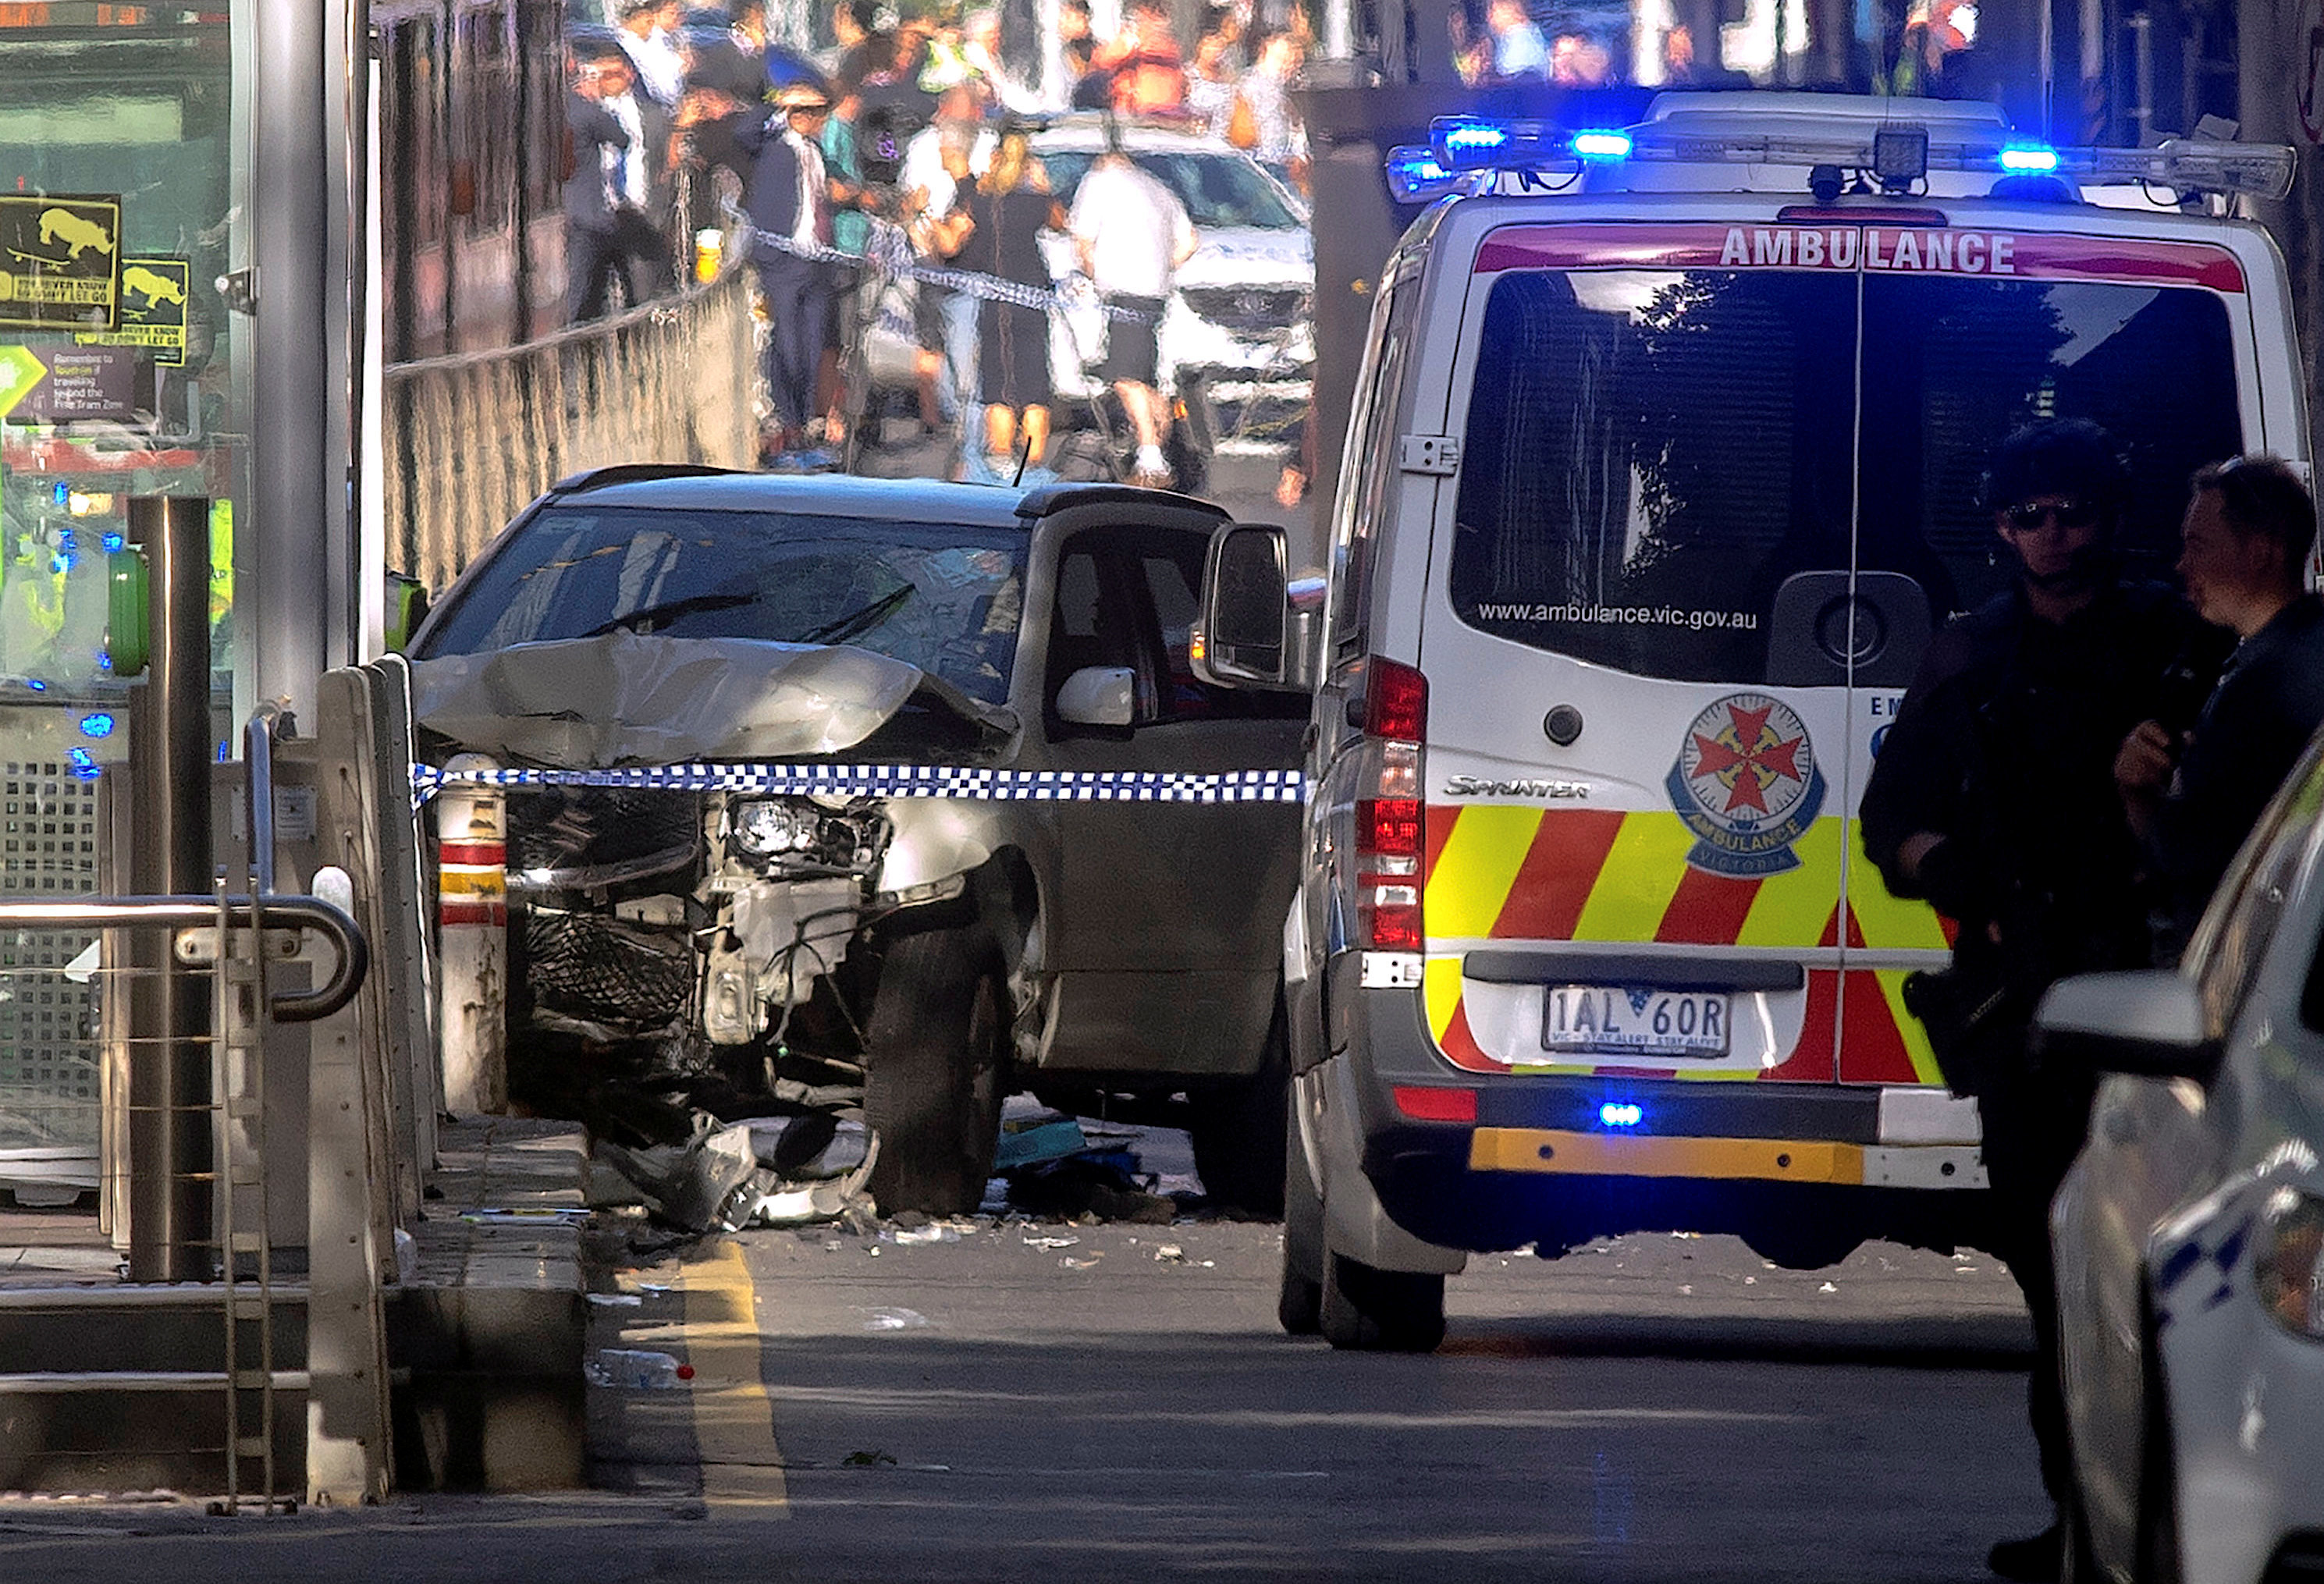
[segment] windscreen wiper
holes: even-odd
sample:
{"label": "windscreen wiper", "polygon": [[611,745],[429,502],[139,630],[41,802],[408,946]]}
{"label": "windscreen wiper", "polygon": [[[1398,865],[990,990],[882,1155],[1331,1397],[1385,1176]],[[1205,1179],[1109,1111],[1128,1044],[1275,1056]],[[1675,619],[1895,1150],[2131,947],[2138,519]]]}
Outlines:
{"label": "windscreen wiper", "polygon": [[908,581],[890,593],[851,613],[817,628],[794,641],[801,644],[838,643],[876,627],[917,592],[917,585]]}
{"label": "windscreen wiper", "polygon": [[703,594],[641,608],[615,617],[578,636],[585,639],[604,636],[620,630],[634,629],[638,623],[650,621],[659,622],[682,614],[741,607],[756,602],[757,593],[720,592]]}

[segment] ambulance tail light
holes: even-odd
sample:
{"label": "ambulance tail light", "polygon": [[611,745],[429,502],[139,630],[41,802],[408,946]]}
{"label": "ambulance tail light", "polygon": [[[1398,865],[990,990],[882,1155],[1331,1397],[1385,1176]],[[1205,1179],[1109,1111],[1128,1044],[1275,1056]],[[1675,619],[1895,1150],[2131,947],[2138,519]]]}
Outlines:
{"label": "ambulance tail light", "polygon": [[1427,682],[1418,669],[1397,662],[1374,658],[1367,662],[1363,690],[1363,731],[1370,737],[1417,744],[1425,741],[1427,706]]}
{"label": "ambulance tail light", "polygon": [[1422,870],[1425,839],[1421,768],[1426,722],[1427,686],[1425,676],[1415,668],[1376,658],[1368,661],[1363,682],[1361,718],[1371,763],[1368,793],[1356,800],[1354,842],[1360,933],[1368,950],[1418,952],[1423,946]]}

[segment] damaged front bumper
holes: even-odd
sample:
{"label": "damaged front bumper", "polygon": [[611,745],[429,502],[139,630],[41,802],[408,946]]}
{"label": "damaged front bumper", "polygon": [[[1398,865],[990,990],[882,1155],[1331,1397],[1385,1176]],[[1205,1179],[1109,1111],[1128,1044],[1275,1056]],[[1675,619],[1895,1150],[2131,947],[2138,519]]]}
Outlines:
{"label": "damaged front bumper", "polygon": [[793,1012],[816,1001],[819,987],[844,997],[843,974],[860,934],[873,918],[960,895],[965,878],[957,874],[886,893],[877,888],[895,833],[883,800],[868,797],[779,797],[576,788],[513,799],[509,813],[512,928],[521,936],[521,1017],[534,1027],[611,1038],[669,1036],[712,1046],[742,1046],[781,1039]]}

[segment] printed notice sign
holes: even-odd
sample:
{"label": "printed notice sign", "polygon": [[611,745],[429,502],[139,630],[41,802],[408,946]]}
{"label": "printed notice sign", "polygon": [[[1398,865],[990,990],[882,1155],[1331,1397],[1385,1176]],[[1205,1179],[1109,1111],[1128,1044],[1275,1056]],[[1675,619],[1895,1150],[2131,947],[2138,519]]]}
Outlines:
{"label": "printed notice sign", "polygon": [[[7,417],[7,422],[56,424],[94,419],[124,420],[135,417],[134,391],[138,357],[130,347],[43,346],[39,347],[32,362],[43,371],[38,380],[18,394]],[[0,355],[32,353],[33,348],[0,348]]]}
{"label": "printed notice sign", "polygon": [[183,367],[186,357],[189,302],[190,295],[190,262],[184,259],[132,257],[123,260],[119,297],[119,330],[112,332],[83,332],[75,337],[80,345],[119,345],[150,349],[156,366]]}
{"label": "printed notice sign", "polygon": [[0,194],[0,327],[110,331],[120,328],[121,206],[118,198]]}

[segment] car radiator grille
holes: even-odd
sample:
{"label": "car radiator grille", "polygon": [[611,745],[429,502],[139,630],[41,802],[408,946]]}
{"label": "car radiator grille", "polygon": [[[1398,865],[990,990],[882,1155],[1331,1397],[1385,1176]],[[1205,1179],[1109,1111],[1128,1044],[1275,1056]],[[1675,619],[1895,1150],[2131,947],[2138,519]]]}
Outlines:
{"label": "car radiator grille", "polygon": [[[508,856],[512,894],[533,893],[523,909],[523,989],[536,1009],[599,1022],[659,1028],[691,1008],[696,981],[695,953],[685,930],[616,918],[604,889],[554,890],[545,896],[522,882],[528,873],[586,884],[591,874],[634,876],[616,894],[691,891],[698,879],[703,801],[696,794],[652,789],[567,787],[515,793],[508,800]],[[664,870],[650,877],[636,873],[641,869]]]}
{"label": "car radiator grille", "polygon": [[592,1021],[649,1027],[663,1026],[690,1008],[695,983],[694,953],[683,935],[637,925],[602,913],[556,911],[534,906],[524,912],[525,984],[537,1008]]}
{"label": "car radiator grille", "polygon": [[1307,312],[1308,292],[1300,288],[1256,288],[1231,287],[1186,287],[1182,293],[1188,308],[1200,318],[1236,332],[1254,334],[1287,330]]}

